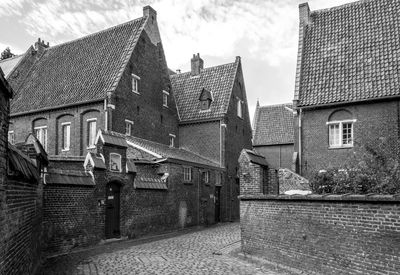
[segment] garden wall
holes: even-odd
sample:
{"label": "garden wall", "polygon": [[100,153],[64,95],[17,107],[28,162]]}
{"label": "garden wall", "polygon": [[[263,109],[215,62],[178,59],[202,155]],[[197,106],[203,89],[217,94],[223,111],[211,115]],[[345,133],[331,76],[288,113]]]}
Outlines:
{"label": "garden wall", "polygon": [[241,221],[242,249],[244,253],[254,255],[276,263],[303,270],[308,274],[312,273],[325,274],[399,274],[400,266],[400,196],[364,195],[316,195],[300,196],[249,194],[240,197],[241,203]]}

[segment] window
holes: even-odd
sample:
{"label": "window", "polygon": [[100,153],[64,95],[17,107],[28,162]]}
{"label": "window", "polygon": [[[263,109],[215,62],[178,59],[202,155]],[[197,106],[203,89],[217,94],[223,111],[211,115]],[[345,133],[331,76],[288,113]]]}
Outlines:
{"label": "window", "polygon": [[41,127],[36,127],[34,128],[34,132],[36,137],[39,141],[43,147],[46,152],[47,150],[47,126],[39,126]]}
{"label": "window", "polygon": [[348,121],[336,121],[328,122],[329,136],[329,147],[331,148],[344,147],[352,147],[353,145],[353,124],[355,120],[350,120]]}
{"label": "window", "polygon": [[125,130],[126,135],[131,136],[132,134],[132,127],[134,123],[134,122],[129,120],[125,120],[125,126],[126,132]]}
{"label": "window", "polygon": [[204,173],[203,171],[203,179],[204,183],[209,183],[209,171],[205,171]]}
{"label": "window", "polygon": [[216,181],[215,181],[216,183],[215,184],[216,186],[220,186],[222,181],[221,179],[221,175],[222,176],[220,172],[216,172],[215,177],[216,177]]}
{"label": "window", "polygon": [[69,151],[70,149],[70,137],[71,123],[69,122],[65,123],[63,123],[61,124],[62,130],[62,151]]}
{"label": "window", "polygon": [[95,147],[96,129],[96,123],[97,119],[95,118],[91,119],[88,119],[87,122],[87,144],[88,148],[92,148]]}
{"label": "window", "polygon": [[121,167],[121,155],[114,153],[110,153],[110,169],[111,171],[122,172]]}
{"label": "window", "polygon": [[212,100],[204,100],[202,101],[201,102],[201,110],[208,110],[210,109],[211,101]]}
{"label": "window", "polygon": [[237,116],[241,118],[242,118],[242,102],[238,97],[237,99]]}
{"label": "window", "polygon": [[192,171],[191,167],[184,167],[184,181],[187,182],[191,182],[192,178]]}
{"label": "window", "polygon": [[170,144],[169,145],[170,147],[174,147],[174,140],[176,136],[172,134],[169,134],[169,138]]}
{"label": "window", "polygon": [[8,142],[12,144],[15,144],[15,138],[14,131],[9,131],[8,134]]}
{"label": "window", "polygon": [[137,93],[139,93],[139,83],[140,77],[136,76],[138,75],[132,74],[132,92]]}
{"label": "window", "polygon": [[169,94],[168,92],[163,90],[163,105],[164,107],[168,107],[168,100]]}

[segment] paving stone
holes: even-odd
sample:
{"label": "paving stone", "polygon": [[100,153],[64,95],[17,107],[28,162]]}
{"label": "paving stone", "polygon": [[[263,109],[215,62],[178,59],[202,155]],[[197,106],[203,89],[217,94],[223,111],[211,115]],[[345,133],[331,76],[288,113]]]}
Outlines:
{"label": "paving stone", "polygon": [[129,245],[123,242],[114,245],[113,249],[106,250],[99,248],[52,259],[45,264],[42,274],[82,274],[86,275],[115,274],[183,274],[256,274],[262,274],[273,275],[284,274],[277,271],[253,264],[234,256],[233,250],[240,249],[240,232],[238,223],[228,223],[174,237],[162,239],[140,244],[133,243]]}

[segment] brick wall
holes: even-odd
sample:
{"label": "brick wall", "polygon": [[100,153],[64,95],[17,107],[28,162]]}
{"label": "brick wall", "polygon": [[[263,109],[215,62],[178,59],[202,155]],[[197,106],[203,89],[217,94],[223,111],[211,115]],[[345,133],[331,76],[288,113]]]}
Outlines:
{"label": "brick wall", "polygon": [[[178,127],[178,117],[176,107],[168,73],[168,69],[165,61],[162,44],[154,45],[151,41],[146,32],[143,32],[138,41],[136,47],[120,81],[113,98],[116,108],[112,113],[112,124],[110,128],[116,132],[125,133],[125,119],[133,121],[132,135],[142,138],[165,144],[169,144],[169,134],[176,135],[175,144],[177,148],[179,144]],[[138,86],[139,94],[132,92],[132,73],[140,77]],[[169,92],[168,107],[163,107],[163,90]]]}
{"label": "brick wall", "polygon": [[210,122],[183,124],[179,125],[179,130],[180,144],[181,148],[185,149],[198,154],[216,162],[219,163],[221,162],[221,146],[220,125],[220,121],[210,121]]}
{"label": "brick wall", "polygon": [[[398,124],[399,104],[398,100],[389,102],[381,102],[365,104],[358,104],[334,108],[311,110],[303,110],[302,119],[302,175],[307,178],[313,172],[333,166],[340,166],[353,156],[356,149],[365,144],[374,142],[380,139],[384,140],[388,138],[392,138],[397,139],[399,126]],[[345,110],[351,113],[352,117],[357,120],[353,123],[354,130],[354,148],[328,149],[328,127],[326,123],[334,112],[339,110]]]}
{"label": "brick wall", "polygon": [[280,145],[258,146],[254,146],[254,150],[259,154],[260,154],[265,157],[270,167],[278,169],[279,168],[285,168],[292,169],[292,161],[294,149],[294,145],[292,144],[285,144],[284,145]]}
{"label": "brick wall", "polygon": [[20,180],[8,179],[3,187],[0,186],[1,205],[0,212],[0,274],[30,274],[34,273],[40,263],[41,255],[41,233],[42,211],[42,185],[37,183],[25,182]]}
{"label": "brick wall", "polygon": [[242,248],[244,253],[258,256],[273,262],[302,270],[309,274],[314,272],[318,274],[397,274],[400,269],[400,197],[385,196],[322,196],[318,195],[306,196],[289,196],[243,195],[241,199],[241,220]]}
{"label": "brick wall", "polygon": [[[232,91],[231,99],[230,100],[227,113],[224,121],[227,125],[225,135],[225,165],[227,169],[227,187],[225,191],[227,195],[227,206],[231,211],[230,216],[230,220],[235,220],[239,219],[239,202],[238,198],[240,191],[238,173],[239,166],[238,159],[242,149],[252,149],[252,132],[248,107],[245,86],[241,64],[241,62],[236,75],[236,77]],[[244,103],[242,106],[242,118],[237,117],[237,98],[241,99]]]}
{"label": "brick wall", "polygon": [[[47,149],[47,153],[50,155],[75,156],[85,155],[87,152],[87,126],[86,120],[89,118],[97,118],[97,129],[104,128],[104,104],[101,102],[97,104],[84,105],[68,108],[45,112],[21,116],[11,116],[10,131],[14,130],[15,139],[15,143],[24,142],[29,133],[33,133],[34,129],[33,129],[36,122],[40,123],[40,126],[47,125],[47,140],[48,144]],[[64,122],[71,122],[71,132],[70,151],[61,151],[62,142],[61,125]]]}

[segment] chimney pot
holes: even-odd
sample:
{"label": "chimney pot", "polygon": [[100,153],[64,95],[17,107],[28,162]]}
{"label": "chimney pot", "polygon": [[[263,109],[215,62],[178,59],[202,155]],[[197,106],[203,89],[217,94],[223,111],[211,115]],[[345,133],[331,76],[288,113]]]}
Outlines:
{"label": "chimney pot", "polygon": [[191,75],[194,76],[199,75],[201,71],[204,67],[204,62],[201,58],[199,54],[199,52],[197,55],[193,54],[193,58],[191,60]]}
{"label": "chimney pot", "polygon": [[180,74],[181,73],[181,69],[177,69],[176,72],[178,74]]}

